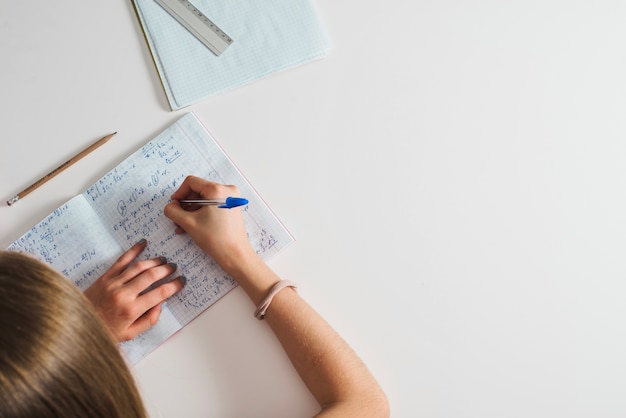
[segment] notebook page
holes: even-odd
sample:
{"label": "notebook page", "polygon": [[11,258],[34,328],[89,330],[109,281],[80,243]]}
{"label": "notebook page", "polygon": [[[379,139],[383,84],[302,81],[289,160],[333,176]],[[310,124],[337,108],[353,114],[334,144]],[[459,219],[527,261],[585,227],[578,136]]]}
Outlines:
{"label": "notebook page", "polygon": [[241,209],[250,242],[260,256],[267,260],[293,241],[292,237],[194,115],[190,112],[129,157],[91,186],[82,194],[67,202],[11,245],[9,249],[27,251],[62,272],[84,290],[112,264],[124,251],[144,237],[149,244],[139,257],[144,259],[162,256],[179,266],[172,278],[184,274],[188,280],[182,291],[168,300],[156,325],[136,338],[121,345],[128,363],[135,364],[178,330],[234,288],[236,284],[217,264],[203,253],[187,235],[176,235],[173,223],[163,215],[163,209],[187,175],[196,175],[218,182],[237,185],[250,204]]}
{"label": "notebook page", "polygon": [[[232,209],[242,211],[251,244],[260,256],[267,259],[293,241],[292,237],[205,129],[193,113],[189,113],[125,160],[86,191],[84,195],[99,215],[101,222],[125,249],[141,238],[146,238],[149,244],[140,257],[147,258],[163,256],[178,266],[176,275],[186,275],[187,283],[183,290],[169,299],[165,309],[183,326],[210,306],[235,287],[236,283],[186,235],[175,235],[175,226],[163,213],[163,209],[187,175],[195,175],[220,183],[237,185],[242,195],[249,200],[249,205],[241,209]],[[135,343],[142,347],[152,345],[154,349],[167,337],[159,322],[156,329],[149,332]],[[126,350],[135,352],[133,339]],[[175,327],[162,325],[168,329],[175,333]]]}
{"label": "notebook page", "polygon": [[[105,226],[84,195],[78,195],[54,211],[8,247],[9,250],[27,252],[56,269],[75,283],[83,292],[114,263],[128,246],[122,247]],[[164,304],[159,321],[156,325],[133,340],[120,344],[126,360],[130,365],[135,364],[183,326],[180,323]]]}
{"label": "notebook page", "polygon": [[175,110],[219,93],[248,83],[271,74],[324,56],[330,48],[330,42],[324,31],[317,14],[310,0],[192,0],[194,5],[235,41],[218,58],[153,0],[134,0],[135,7],[171,107]]}
{"label": "notebook page", "polygon": [[98,217],[84,197],[80,195],[73,198],[55,210],[7,248],[11,250],[30,253],[38,259],[50,265],[67,277],[72,279],[82,291],[86,290],[97,278],[101,276],[120,255],[123,249],[99,221]]}
{"label": "notebook page", "polygon": [[169,309],[166,302],[162,307],[162,311],[157,324],[132,340],[119,344],[127,364],[131,366],[136,364],[147,355],[155,349],[168,338],[182,328],[182,326]]}

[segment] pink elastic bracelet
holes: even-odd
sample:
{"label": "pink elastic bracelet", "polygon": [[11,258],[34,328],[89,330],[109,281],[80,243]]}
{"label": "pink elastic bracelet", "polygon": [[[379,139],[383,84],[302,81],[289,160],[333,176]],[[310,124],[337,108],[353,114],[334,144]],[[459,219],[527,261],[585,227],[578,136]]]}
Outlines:
{"label": "pink elastic bracelet", "polygon": [[290,287],[296,289],[297,287],[294,283],[288,280],[282,280],[275,284],[270,290],[267,295],[259,304],[256,309],[254,313],[254,317],[260,320],[264,319],[265,314],[271,303],[276,294],[286,287]]}

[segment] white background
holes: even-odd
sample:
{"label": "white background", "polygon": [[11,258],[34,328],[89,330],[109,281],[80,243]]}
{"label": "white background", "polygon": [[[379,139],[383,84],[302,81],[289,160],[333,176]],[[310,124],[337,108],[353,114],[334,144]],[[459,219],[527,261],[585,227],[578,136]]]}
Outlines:
{"label": "white background", "polygon": [[[1,104],[0,195],[7,199],[103,135],[118,130],[116,138],[11,208],[0,205],[0,243],[4,248],[51,211],[90,184],[190,109],[196,113],[298,240],[270,263],[281,276],[300,283],[300,293],[345,337],[370,368],[388,394],[394,417],[622,417],[626,415],[626,275],[625,168],[626,146],[626,2],[615,0],[510,0],[314,1],[334,45],[329,57],[273,76],[171,113],[130,1],[0,1]],[[158,417],[302,417],[314,414],[318,407],[293,370],[266,324],[252,319],[253,306],[238,288],[133,368],[151,413]]]}

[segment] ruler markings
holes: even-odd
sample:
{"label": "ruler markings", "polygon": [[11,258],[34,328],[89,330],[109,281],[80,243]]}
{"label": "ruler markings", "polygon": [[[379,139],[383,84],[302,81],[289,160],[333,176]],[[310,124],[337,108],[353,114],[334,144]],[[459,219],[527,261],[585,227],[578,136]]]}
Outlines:
{"label": "ruler markings", "polygon": [[154,0],[217,56],[224,52],[233,42],[233,40],[188,0]]}

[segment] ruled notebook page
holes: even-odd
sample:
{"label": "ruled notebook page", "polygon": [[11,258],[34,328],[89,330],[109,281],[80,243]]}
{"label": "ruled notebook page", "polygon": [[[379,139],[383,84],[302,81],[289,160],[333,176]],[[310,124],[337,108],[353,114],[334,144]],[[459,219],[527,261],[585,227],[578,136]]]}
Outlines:
{"label": "ruled notebook page", "polygon": [[216,56],[153,0],[133,0],[172,110],[187,106],[208,97],[253,81],[268,75],[324,56],[330,48],[330,42],[321,25],[317,14],[310,0],[192,0],[193,5],[197,8],[234,40],[222,55]]}

